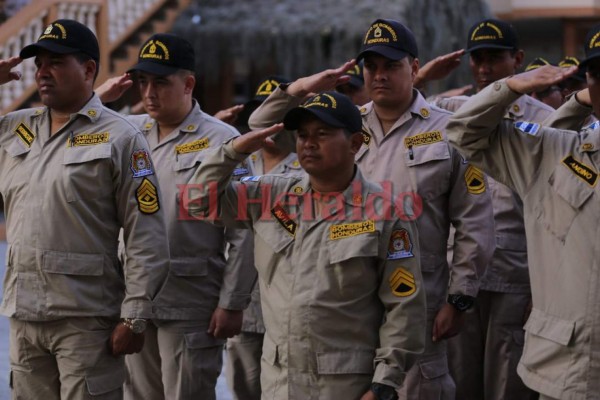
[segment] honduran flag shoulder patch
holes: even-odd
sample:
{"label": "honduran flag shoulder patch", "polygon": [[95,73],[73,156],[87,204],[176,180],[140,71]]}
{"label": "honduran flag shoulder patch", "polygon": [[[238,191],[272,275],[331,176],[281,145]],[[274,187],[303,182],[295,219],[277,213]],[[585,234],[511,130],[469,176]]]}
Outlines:
{"label": "honduran flag shoulder patch", "polygon": [[536,136],[540,128],[540,124],[536,123],[529,122],[523,121],[519,121],[514,123],[514,127],[524,133],[534,136]]}

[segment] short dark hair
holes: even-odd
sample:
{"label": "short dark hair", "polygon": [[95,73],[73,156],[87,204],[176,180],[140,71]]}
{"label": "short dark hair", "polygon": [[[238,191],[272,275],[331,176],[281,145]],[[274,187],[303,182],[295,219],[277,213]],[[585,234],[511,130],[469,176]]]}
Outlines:
{"label": "short dark hair", "polygon": [[94,83],[98,76],[100,68],[100,66],[99,61],[90,56],[89,55],[82,52],[76,52],[78,53],[73,53],[73,55],[80,64],[83,64],[91,60],[95,62],[96,64],[96,70],[94,78]]}

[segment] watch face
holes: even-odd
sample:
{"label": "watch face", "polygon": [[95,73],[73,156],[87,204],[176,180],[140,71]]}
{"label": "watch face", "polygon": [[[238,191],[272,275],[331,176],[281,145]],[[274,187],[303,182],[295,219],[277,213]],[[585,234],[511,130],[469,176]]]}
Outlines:
{"label": "watch face", "polygon": [[137,334],[140,333],[144,332],[144,331],[146,328],[146,321],[142,319],[134,319],[132,322],[132,328],[133,332]]}

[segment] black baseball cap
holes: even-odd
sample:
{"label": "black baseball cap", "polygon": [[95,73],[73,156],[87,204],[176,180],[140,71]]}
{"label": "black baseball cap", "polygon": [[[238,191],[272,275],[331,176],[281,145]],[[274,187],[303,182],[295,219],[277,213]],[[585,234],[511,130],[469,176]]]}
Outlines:
{"label": "black baseball cap", "polygon": [[541,57],[538,57],[533,60],[526,66],[525,71],[530,71],[548,65],[553,65],[545,59]]}
{"label": "black baseball cap", "polygon": [[143,45],[138,56],[138,63],[131,68],[128,72],[140,71],[162,76],[166,76],[175,73],[179,70],[184,70],[195,71],[195,52],[190,42],[183,38],[176,35],[165,33],[161,33],[152,35]]}
{"label": "black baseball cap", "polygon": [[586,69],[589,62],[590,61],[599,57],[600,57],[600,24],[599,24],[592,27],[586,36],[584,49],[586,58],[580,63],[580,68]]}
{"label": "black baseball cap", "polygon": [[83,53],[89,56],[98,63],[100,57],[98,41],[93,32],[86,26],[78,21],[67,19],[59,19],[48,25],[39,37],[36,43],[28,45],[21,50],[20,54],[20,58],[25,59],[33,57],[42,49],[58,54],[66,54]]}
{"label": "black baseball cap", "polygon": [[[566,68],[575,66],[580,67],[580,62],[578,58],[571,56],[567,56],[561,60],[558,64],[559,68],[560,67]],[[577,72],[573,75],[566,79],[574,79],[582,82],[586,81],[585,72],[583,68],[579,68]]]}
{"label": "black baseball cap", "polygon": [[400,60],[409,55],[415,58],[418,58],[418,47],[414,35],[409,29],[399,22],[394,20],[379,19],[372,23],[366,34],[359,54],[356,61],[363,59],[368,52],[373,52],[383,56],[392,60]]}
{"label": "black baseball cap", "polygon": [[351,78],[347,83],[356,88],[360,88],[364,86],[364,78],[363,73],[364,67],[364,63],[361,61],[355,65],[352,69],[346,71],[346,75],[347,75]]}
{"label": "black baseball cap", "polygon": [[516,31],[511,24],[497,19],[486,19],[470,27],[469,31],[466,51],[470,52],[481,49],[499,49],[514,50],[518,49],[518,39]]}
{"label": "black baseball cap", "polygon": [[347,129],[350,133],[361,132],[362,128],[362,121],[360,112],[358,109],[346,95],[333,91],[328,91],[316,95],[310,98],[300,106],[292,109],[288,111],[283,120],[285,129],[290,130],[297,130],[304,118],[308,115],[313,115],[323,122],[334,127]]}

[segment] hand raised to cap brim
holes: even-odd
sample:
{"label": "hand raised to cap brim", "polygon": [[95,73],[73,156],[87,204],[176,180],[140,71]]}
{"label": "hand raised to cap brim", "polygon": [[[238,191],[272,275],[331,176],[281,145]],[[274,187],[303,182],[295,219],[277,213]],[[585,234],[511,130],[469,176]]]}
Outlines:
{"label": "hand raised to cap brim", "polygon": [[269,137],[283,129],[283,123],[279,123],[265,129],[248,132],[241,136],[235,138],[232,144],[233,148],[237,153],[244,154],[250,154],[262,148],[266,141],[271,144],[275,142]]}
{"label": "hand raised to cap brim", "polygon": [[133,86],[133,81],[129,73],[125,73],[119,76],[113,77],[108,79],[94,90],[98,96],[103,103],[107,103],[115,101],[119,99],[129,88]]}
{"label": "hand raised to cap brim", "polygon": [[543,90],[560,82],[576,73],[579,68],[575,66],[566,68],[547,65],[542,67],[515,75],[507,79],[506,82],[507,86],[516,93],[526,94]]}
{"label": "hand raised to cap brim", "polygon": [[450,53],[439,56],[423,65],[419,70],[412,85],[418,88],[422,88],[427,82],[444,79],[460,65],[462,56],[465,54],[464,48]]}
{"label": "hand raised to cap brim", "polygon": [[13,80],[19,80],[21,77],[21,73],[17,71],[12,71],[12,67],[13,68],[22,62],[21,58],[17,56],[4,60],[0,60],[0,84],[4,84]]}
{"label": "hand raised to cap brim", "polygon": [[334,90],[336,86],[343,84],[349,81],[350,77],[345,73],[356,65],[356,61],[353,59],[346,62],[337,68],[333,69],[328,69],[312,75],[298,79],[289,85],[286,92],[290,95],[298,97],[304,97],[326,91]]}

